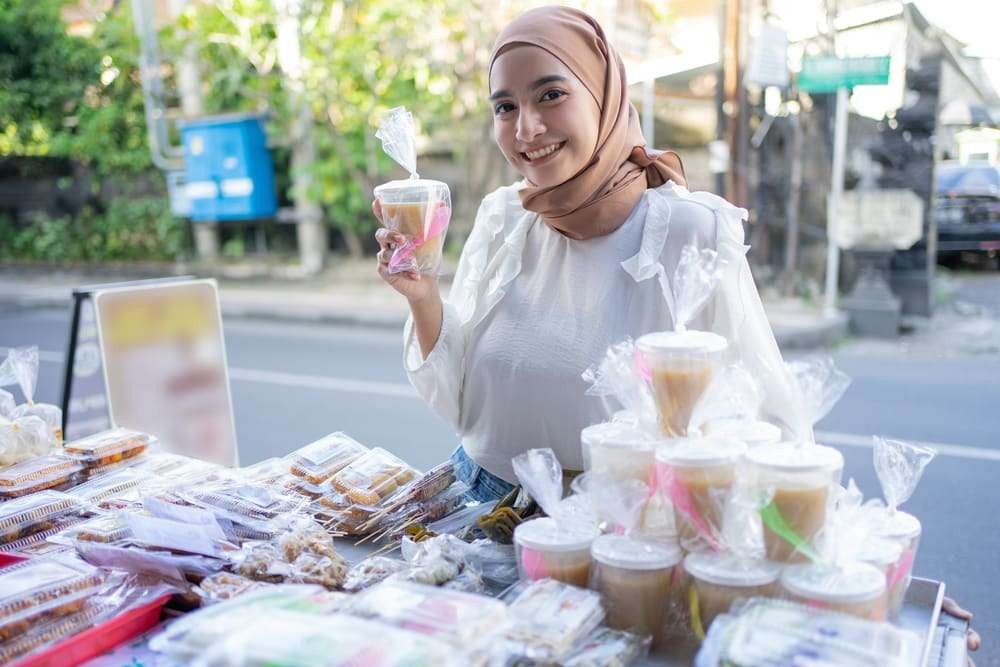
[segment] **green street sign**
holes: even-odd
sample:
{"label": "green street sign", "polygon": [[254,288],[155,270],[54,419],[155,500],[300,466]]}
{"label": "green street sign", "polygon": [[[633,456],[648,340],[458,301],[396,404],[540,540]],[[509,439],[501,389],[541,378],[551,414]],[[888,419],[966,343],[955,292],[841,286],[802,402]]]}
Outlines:
{"label": "green street sign", "polygon": [[890,57],[838,58],[831,56],[807,57],[803,58],[802,69],[798,78],[799,89],[805,92],[816,93],[834,92],[841,87],[850,88],[857,85],[883,85],[888,83],[889,75]]}

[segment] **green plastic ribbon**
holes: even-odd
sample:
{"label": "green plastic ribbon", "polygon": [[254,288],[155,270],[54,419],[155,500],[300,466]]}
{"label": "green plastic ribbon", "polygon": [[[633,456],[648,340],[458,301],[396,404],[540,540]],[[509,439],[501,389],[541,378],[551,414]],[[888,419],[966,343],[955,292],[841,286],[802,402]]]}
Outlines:
{"label": "green plastic ribbon", "polygon": [[760,515],[764,525],[781,538],[793,546],[796,552],[801,553],[814,563],[819,562],[821,558],[808,542],[796,533],[788,524],[782,516],[777,506],[773,501],[760,510]]}
{"label": "green plastic ribbon", "polygon": [[689,612],[691,628],[694,634],[699,641],[703,641],[706,635],[702,624],[700,610],[700,602],[695,585],[691,584],[688,588],[688,596]]}

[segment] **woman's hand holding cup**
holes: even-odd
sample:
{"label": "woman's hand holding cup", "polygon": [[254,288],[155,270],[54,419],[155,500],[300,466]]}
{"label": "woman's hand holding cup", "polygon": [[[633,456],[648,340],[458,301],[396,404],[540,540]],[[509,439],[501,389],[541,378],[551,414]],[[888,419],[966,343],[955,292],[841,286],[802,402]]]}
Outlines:
{"label": "woman's hand holding cup", "polygon": [[389,229],[385,227],[379,199],[375,199],[372,206],[373,213],[382,225],[376,232],[376,239],[379,243],[380,249],[377,256],[379,276],[387,283],[406,298],[412,305],[426,301],[430,297],[439,296],[438,282],[436,276],[421,273],[417,271],[407,271],[396,273],[390,273],[389,263],[394,251],[406,243],[407,239],[403,234]]}

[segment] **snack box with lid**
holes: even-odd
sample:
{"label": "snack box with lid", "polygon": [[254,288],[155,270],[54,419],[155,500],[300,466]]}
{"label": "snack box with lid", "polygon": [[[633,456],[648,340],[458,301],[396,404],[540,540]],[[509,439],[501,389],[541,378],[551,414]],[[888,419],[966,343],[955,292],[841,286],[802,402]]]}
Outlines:
{"label": "snack box with lid", "polygon": [[80,512],[84,506],[76,499],[56,491],[43,491],[35,494],[0,504],[0,543],[4,544],[13,542],[24,537],[53,528],[58,518]]}
{"label": "snack box with lid", "polygon": [[289,455],[289,472],[311,484],[316,485],[322,484],[370,450],[367,447],[341,432],[335,432],[307,445]]}
{"label": "snack box with lid", "polygon": [[68,554],[36,558],[0,570],[0,641],[5,642],[22,634],[42,621],[82,611],[88,597],[97,590],[104,581],[105,575],[102,571]]}
{"label": "snack box with lid", "polygon": [[331,481],[332,487],[356,504],[373,507],[386,500],[420,474],[417,470],[389,452],[380,448],[373,448],[332,477]]}
{"label": "snack box with lid", "polygon": [[66,443],[64,447],[66,454],[78,460],[88,467],[100,467],[109,465],[133,458],[144,452],[158,441],[154,436],[134,430],[119,427],[98,433],[81,439]]}
{"label": "snack box with lid", "polygon": [[132,491],[149,482],[151,478],[147,475],[129,468],[124,468],[92,479],[69,490],[67,494],[89,504],[99,505],[104,502],[128,495]]}
{"label": "snack box with lid", "polygon": [[0,469],[0,499],[18,498],[56,487],[68,488],[76,483],[78,474],[83,470],[83,465],[71,458],[59,455],[49,455],[28,460]]}

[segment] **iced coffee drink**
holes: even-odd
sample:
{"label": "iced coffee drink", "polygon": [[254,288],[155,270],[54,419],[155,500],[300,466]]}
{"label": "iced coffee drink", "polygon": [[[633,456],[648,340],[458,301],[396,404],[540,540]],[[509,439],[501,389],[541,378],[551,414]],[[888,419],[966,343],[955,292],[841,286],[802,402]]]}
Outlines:
{"label": "iced coffee drink", "polygon": [[790,443],[781,444],[752,449],[747,455],[752,482],[765,503],[760,511],[763,524],[766,554],[767,559],[778,562],[801,562],[807,560],[814,547],[814,540],[825,523],[833,489],[839,483],[843,465],[843,457],[837,450],[819,445]]}
{"label": "iced coffee drink", "polygon": [[545,517],[526,522],[517,526],[514,533],[515,550],[520,578],[530,580],[549,578],[584,588],[588,586],[591,567],[591,546],[597,535],[597,530],[589,526],[573,526],[561,525],[551,518]]}
{"label": "iced coffee drink", "polygon": [[406,237],[406,243],[395,249],[389,261],[389,272],[418,271],[422,273],[436,273],[440,265],[441,255],[451,213],[450,193],[447,184],[438,181],[421,179],[411,179],[386,183],[375,188],[374,194],[380,203],[383,223],[388,229],[399,232]]}
{"label": "iced coffee drink", "polygon": [[875,567],[864,563],[853,563],[837,567],[823,565],[801,564],[787,566],[781,576],[781,587],[785,596],[794,601],[875,621],[884,621],[887,617],[887,592],[885,576]]}
{"label": "iced coffee drink", "polygon": [[661,446],[656,453],[656,476],[659,490],[673,505],[679,538],[682,545],[687,545],[700,538],[711,546],[715,545],[719,537],[726,501],[736,480],[737,468],[747,450],[746,445],[739,441],[716,438],[698,438],[694,439],[679,439],[668,445]]}
{"label": "iced coffee drink", "polygon": [[654,452],[657,442],[644,431],[633,425],[617,422],[605,422],[582,429],[581,435],[584,469],[617,482],[628,480],[636,480],[647,484],[652,478],[654,467]]}
{"label": "iced coffee drink", "polygon": [[763,560],[741,559],[729,554],[709,552],[690,553],[684,560],[684,569],[689,578],[688,605],[693,634],[703,636],[718,615],[728,612],[737,600],[755,597],[773,597],[777,594],[778,582],[782,565]]}
{"label": "iced coffee drink", "polygon": [[889,589],[889,617],[896,617],[902,608],[907,590],[912,578],[912,570],[918,549],[922,529],[920,521],[911,514],[897,510],[886,515],[884,523],[879,527],[879,535],[898,544],[900,548],[899,559],[887,570],[887,582]]}
{"label": "iced coffee drink", "polygon": [[645,541],[619,535],[601,535],[594,541],[591,551],[593,562],[592,588],[600,593],[605,606],[607,624],[612,628],[652,636],[654,648],[665,643],[665,638],[671,634],[670,621],[679,617],[675,612],[681,601],[680,578],[676,576],[682,554],[676,543]]}
{"label": "iced coffee drink", "polygon": [[697,331],[661,332],[644,335],[636,341],[640,370],[650,380],[656,404],[661,432],[668,437],[686,436],[693,411],[710,383],[728,346],[725,338],[713,333]]}

